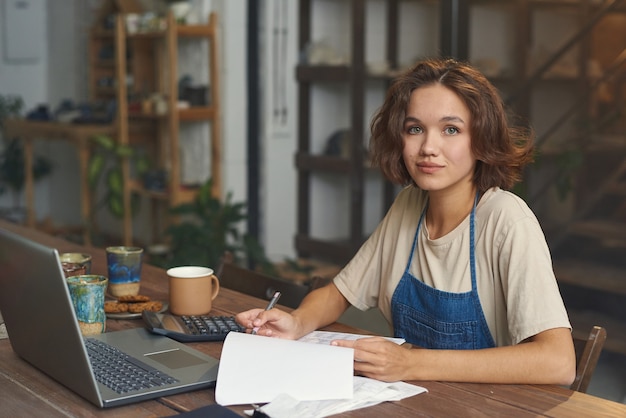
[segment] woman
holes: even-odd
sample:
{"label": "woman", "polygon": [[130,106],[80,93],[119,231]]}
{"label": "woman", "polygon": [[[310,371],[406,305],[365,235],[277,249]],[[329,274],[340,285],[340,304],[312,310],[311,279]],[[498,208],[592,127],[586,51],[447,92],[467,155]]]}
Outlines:
{"label": "woman", "polygon": [[510,127],[499,94],[483,75],[468,65],[454,60],[432,59],[421,62],[397,79],[387,93],[385,102],[372,121],[371,157],[390,181],[405,185],[381,223],[355,256],[329,285],[311,292],[291,315],[277,309],[266,311],[255,309],[238,314],[237,320],[247,328],[258,327],[261,335],[295,339],[337,320],[351,304],[362,310],[377,306],[392,325],[395,336],[405,338],[412,346],[400,346],[381,338],[368,338],[355,341],[334,341],[335,345],[355,348],[355,373],[381,380],[435,380],[507,383],[571,384],[575,375],[575,358],[569,321],[552,269],[550,253],[537,218],[521,199],[508,191],[520,179],[523,167],[532,160],[532,136]]}

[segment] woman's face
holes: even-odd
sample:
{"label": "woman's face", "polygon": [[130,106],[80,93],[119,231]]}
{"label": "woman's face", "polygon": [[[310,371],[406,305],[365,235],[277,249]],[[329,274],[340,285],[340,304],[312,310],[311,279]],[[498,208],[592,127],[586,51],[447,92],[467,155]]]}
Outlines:
{"label": "woman's face", "polygon": [[418,187],[431,192],[452,191],[467,187],[472,188],[472,180],[476,161],[471,151],[470,122],[470,112],[463,102],[454,92],[440,84],[434,84],[416,89],[412,92],[406,112],[403,129],[403,159],[409,173]]}

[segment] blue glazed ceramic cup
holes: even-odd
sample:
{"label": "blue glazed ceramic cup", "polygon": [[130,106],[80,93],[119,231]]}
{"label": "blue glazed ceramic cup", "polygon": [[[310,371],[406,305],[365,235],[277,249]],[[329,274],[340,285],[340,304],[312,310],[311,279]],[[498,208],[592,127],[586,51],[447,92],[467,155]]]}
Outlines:
{"label": "blue glazed ceramic cup", "polygon": [[105,276],[95,275],[81,275],[77,276],[71,276],[66,279],[76,315],[81,331],[83,335],[90,335],[99,334],[105,331],[106,323],[106,315],[104,309],[105,294],[108,280]]}
{"label": "blue glazed ceramic cup", "polygon": [[141,273],[143,249],[139,247],[115,246],[106,248],[108,276],[109,281],[108,292],[115,297],[130,295],[135,295],[139,294]]}

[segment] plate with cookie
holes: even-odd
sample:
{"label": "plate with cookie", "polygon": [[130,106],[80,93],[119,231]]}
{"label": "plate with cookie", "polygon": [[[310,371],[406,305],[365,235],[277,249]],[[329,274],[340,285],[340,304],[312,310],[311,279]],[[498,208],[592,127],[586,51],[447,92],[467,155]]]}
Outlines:
{"label": "plate with cookie", "polygon": [[167,310],[168,304],[161,301],[151,300],[147,295],[129,295],[127,296],[122,296],[112,299],[105,300],[105,311],[107,318],[114,319],[137,319],[142,317],[142,312],[145,310],[161,313]]}

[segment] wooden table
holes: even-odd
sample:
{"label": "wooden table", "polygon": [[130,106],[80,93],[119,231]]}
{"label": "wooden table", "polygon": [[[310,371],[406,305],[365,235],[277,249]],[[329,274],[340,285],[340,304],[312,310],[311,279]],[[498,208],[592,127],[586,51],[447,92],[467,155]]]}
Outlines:
{"label": "wooden table", "polygon": [[[389,402],[340,415],[348,417],[480,416],[532,417],[539,416],[568,417],[626,417],[626,405],[554,386],[542,385],[507,385],[430,382],[411,382],[427,388],[429,392],[396,402]],[[102,416],[129,417],[168,416],[215,403],[214,390],[201,390],[110,409],[100,409],[49,378],[15,355],[11,348],[9,340],[0,340],[0,416],[39,416],[56,417],[79,416]],[[70,243],[34,230],[0,221],[0,228],[8,229],[55,248],[61,252],[72,251],[83,251],[91,253],[93,257],[92,271],[96,274],[106,274],[105,254],[103,250]],[[231,315],[251,307],[263,306],[266,302],[222,287],[214,303],[214,314]],[[146,264],[142,273],[142,292],[156,299],[167,300],[167,277],[165,271]],[[107,331],[143,326],[141,320],[107,320]],[[219,359],[221,353],[222,343],[190,343],[195,348]],[[337,331],[359,331],[341,324],[335,324],[328,328]],[[246,405],[231,408],[243,416],[243,410],[251,407]]]}
{"label": "wooden table", "polygon": [[91,222],[91,197],[87,173],[90,154],[90,138],[98,134],[109,135],[115,135],[115,127],[111,124],[103,124],[95,125],[64,123],[52,121],[37,121],[22,119],[7,119],[4,123],[7,138],[19,137],[24,143],[25,175],[25,182],[24,186],[26,206],[26,224],[31,227],[35,226],[36,220],[34,206],[34,181],[32,168],[34,163],[33,156],[33,143],[35,139],[50,140],[68,140],[77,147],[80,175],[81,216],[84,242],[89,245],[91,241],[89,229]]}

